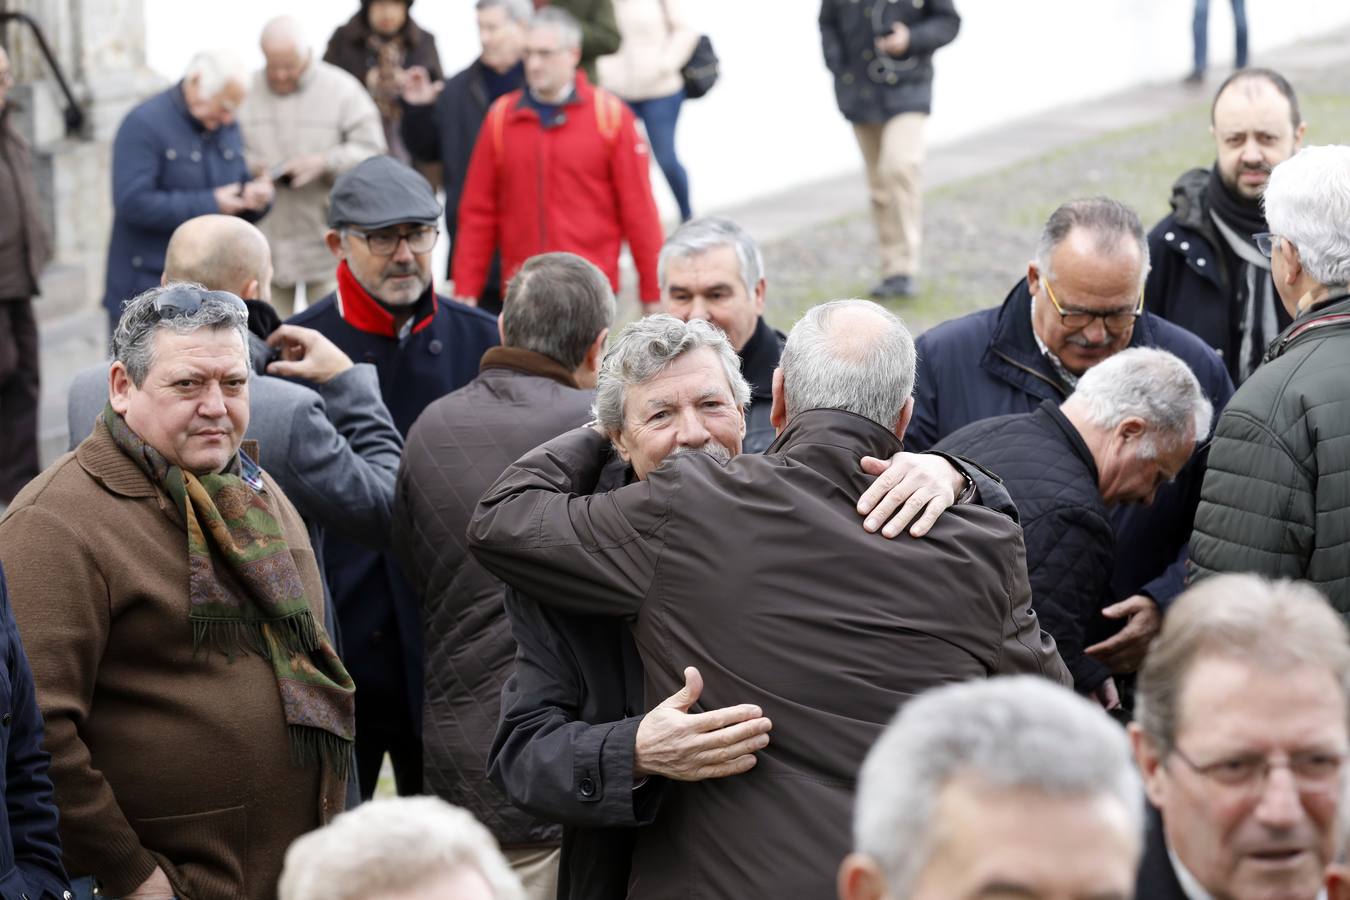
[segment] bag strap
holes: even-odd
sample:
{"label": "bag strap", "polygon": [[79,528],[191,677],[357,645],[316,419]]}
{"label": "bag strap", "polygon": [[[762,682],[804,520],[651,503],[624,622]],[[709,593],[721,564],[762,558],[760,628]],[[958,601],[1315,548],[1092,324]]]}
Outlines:
{"label": "bag strap", "polygon": [[491,130],[496,163],[500,168],[504,147],[504,126],[510,94],[496,100],[489,113],[489,123]]}
{"label": "bag strap", "polygon": [[622,111],[621,102],[617,96],[606,90],[596,87],[594,91],[594,106],[598,129],[608,148],[612,150],[615,144],[622,125]]}

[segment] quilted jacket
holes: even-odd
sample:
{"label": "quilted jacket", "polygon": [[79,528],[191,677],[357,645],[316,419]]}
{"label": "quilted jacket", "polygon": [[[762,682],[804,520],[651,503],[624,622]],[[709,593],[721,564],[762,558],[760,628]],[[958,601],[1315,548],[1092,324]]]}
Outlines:
{"label": "quilted jacket", "polygon": [[505,469],[532,448],[587,421],[593,392],[577,389],[570,372],[546,356],[517,348],[495,348],[484,355],[480,375],[464,387],[430,404],[410,430],[397,484],[392,545],[422,604],[424,632],[423,707],[424,783],[427,790],[476,814],[504,847],[561,842],[562,830],[515,808],[486,775],[487,760],[499,717],[502,688],[514,669],[515,644],[503,604],[505,586],[468,555],[464,535],[478,499]]}
{"label": "quilted jacket", "polygon": [[1350,617],[1350,418],[1350,296],[1342,293],[1300,316],[1271,346],[1265,361],[1236,393],[1218,422],[1191,542],[1195,578],[1217,572],[1255,571],[1269,576],[1308,580],[1322,590],[1340,614]]}
{"label": "quilted jacket", "polygon": [[1000,477],[1019,511],[1026,548],[1026,558],[1034,608],[1055,641],[1079,691],[1089,693],[1109,676],[1109,669],[1082,653],[1088,635],[1096,631],[1099,610],[1112,602],[1111,587],[1115,542],[1110,517],[1099,493],[1097,466],[1085,442],[1054,401],[1047,400],[1031,414],[1002,416],[975,422],[946,437],[934,448],[976,460]]}

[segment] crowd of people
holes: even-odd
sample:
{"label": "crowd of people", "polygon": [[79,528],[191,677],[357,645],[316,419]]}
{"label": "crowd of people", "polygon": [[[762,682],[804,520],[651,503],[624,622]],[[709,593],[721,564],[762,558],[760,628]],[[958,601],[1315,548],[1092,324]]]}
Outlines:
{"label": "crowd of people", "polygon": [[[754,237],[728,218],[694,215],[674,142],[684,67],[699,39],[674,0],[476,0],[482,56],[448,79],[408,0],[367,0],[316,60],[296,19],[278,16],[260,32],[265,68],[252,73],[228,52],[201,52],[179,82],[130,112],[116,135],[107,291],[112,357],[77,374],[67,400],[71,451],[39,473],[30,430],[38,379],[0,374],[0,754],[0,897],[162,900],[474,900],[732,897],[1350,900],[1350,404],[1350,147],[1305,147],[1296,90],[1277,71],[1241,68],[1218,87],[1210,113],[1215,159],[1177,179],[1170,214],[1149,231],[1131,208],[1109,197],[1061,198],[1003,303],[913,335],[892,310],[868,299],[826,300],[782,333],[765,320],[771,278]],[[957,35],[952,2],[869,5],[823,0],[822,49],[866,161],[883,261],[878,299],[911,294],[920,253],[917,182],[935,51]],[[0,223],[0,364],[27,359],[46,239],[29,215]],[[26,147],[0,115],[0,204],[23,210],[35,201]],[[643,317],[619,328],[620,250],[632,254]],[[682,222],[665,234],[651,191],[649,148],[676,197]],[[431,257],[442,228],[451,236],[451,297],[436,292]],[[374,800],[386,760],[398,797]]]}

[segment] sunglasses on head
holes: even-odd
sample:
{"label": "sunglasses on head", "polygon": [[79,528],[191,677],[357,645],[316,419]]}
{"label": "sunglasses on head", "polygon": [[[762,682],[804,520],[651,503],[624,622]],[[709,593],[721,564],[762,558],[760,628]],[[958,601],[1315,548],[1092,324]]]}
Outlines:
{"label": "sunglasses on head", "polygon": [[225,291],[213,291],[184,285],[171,288],[158,296],[154,303],[154,310],[159,320],[166,320],[195,315],[208,300],[212,300],[236,307],[241,312],[247,315],[247,307],[242,299],[232,293]]}

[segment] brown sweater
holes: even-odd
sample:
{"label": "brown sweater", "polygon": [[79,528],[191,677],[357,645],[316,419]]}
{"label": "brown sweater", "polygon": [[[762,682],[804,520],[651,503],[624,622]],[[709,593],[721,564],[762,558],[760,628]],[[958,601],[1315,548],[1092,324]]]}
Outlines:
{"label": "brown sweater", "polygon": [[[134,890],[160,864],[182,900],[272,899],[286,849],[293,840],[341,811],[345,787],[329,773],[293,765],[276,679],[269,663],[255,655],[194,654],[188,617],[186,536],[176,505],[115,445],[102,423],[74,452],[59,459],[20,493],[0,524],[0,556],[9,580],[14,611],[30,658],[44,718],[67,870],[72,877],[94,875],[112,897]],[[322,586],[303,522],[269,476],[263,490],[299,565],[314,614],[322,622]]]}

